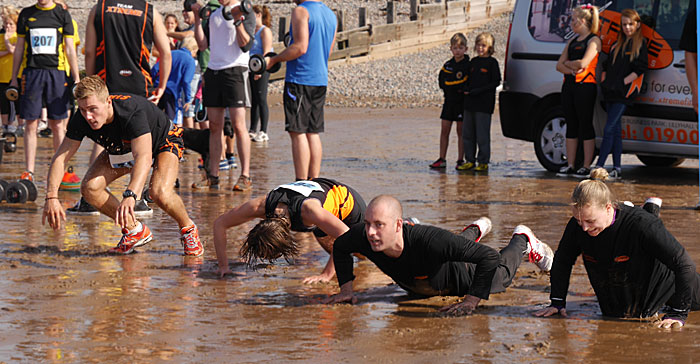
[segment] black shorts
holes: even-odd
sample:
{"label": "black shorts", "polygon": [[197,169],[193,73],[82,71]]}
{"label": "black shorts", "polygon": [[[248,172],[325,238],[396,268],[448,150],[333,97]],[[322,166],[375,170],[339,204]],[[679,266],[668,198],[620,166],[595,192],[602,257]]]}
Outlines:
{"label": "black shorts", "polygon": [[204,75],[203,100],[204,107],[215,107],[219,108],[236,107],[250,107],[250,99],[248,82],[248,69],[245,67],[233,67],[221,70],[217,70],[207,69]]}
{"label": "black shorts", "polygon": [[27,120],[36,120],[41,117],[42,107],[46,106],[49,120],[59,120],[67,118],[68,102],[66,98],[66,80],[65,71],[54,69],[42,69],[26,68],[23,73],[22,80],[22,91],[20,99],[21,118]]}
{"label": "black shorts", "polygon": [[6,98],[5,93],[6,90],[9,86],[9,82],[7,83],[0,83],[0,114],[5,115],[9,115],[11,110],[10,109],[10,101]]}
{"label": "black shorts", "polygon": [[285,82],[284,89],[283,99],[285,115],[285,131],[299,133],[320,133],[324,131],[324,108],[327,86],[307,86],[289,82]]}
{"label": "black shorts", "polygon": [[462,122],[463,118],[464,108],[464,103],[456,101],[446,100],[442,108],[441,114],[440,116],[441,120],[445,120],[458,122]]}
{"label": "black shorts", "polygon": [[182,159],[184,150],[184,144],[182,136],[183,134],[183,128],[176,126],[174,126],[168,133],[165,141],[162,145],[158,147],[156,154],[163,152],[170,152],[177,156],[178,160]]}

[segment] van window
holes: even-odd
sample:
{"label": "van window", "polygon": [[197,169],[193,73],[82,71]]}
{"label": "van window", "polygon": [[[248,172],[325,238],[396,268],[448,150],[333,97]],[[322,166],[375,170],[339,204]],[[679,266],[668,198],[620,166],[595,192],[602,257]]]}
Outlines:
{"label": "van window", "polygon": [[[677,48],[690,0],[621,0],[617,1],[603,0],[596,0],[589,2],[599,7],[605,7],[605,10],[618,11],[627,8],[631,8],[637,11],[645,24],[656,30],[669,44],[673,49]],[[528,22],[528,29],[535,40],[547,42],[565,42],[573,36],[569,23],[573,7],[580,6],[579,2],[570,0],[533,0],[531,4]]]}

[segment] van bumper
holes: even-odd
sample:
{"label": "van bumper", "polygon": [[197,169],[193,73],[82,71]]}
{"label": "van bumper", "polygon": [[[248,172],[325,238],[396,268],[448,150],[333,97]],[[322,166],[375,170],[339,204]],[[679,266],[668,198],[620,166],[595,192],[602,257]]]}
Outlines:
{"label": "van bumper", "polygon": [[502,132],[505,137],[521,140],[530,141],[534,141],[536,114],[532,109],[534,105],[540,98],[532,94],[526,93],[507,91],[501,91],[499,94],[499,109],[500,121]]}

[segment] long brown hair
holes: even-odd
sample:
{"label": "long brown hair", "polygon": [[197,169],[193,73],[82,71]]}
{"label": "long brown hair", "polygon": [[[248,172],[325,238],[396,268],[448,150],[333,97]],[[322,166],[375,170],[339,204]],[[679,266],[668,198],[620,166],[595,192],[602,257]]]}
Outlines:
{"label": "long brown hair", "polygon": [[298,245],[291,232],[291,224],[289,218],[276,216],[263,219],[249,232],[246,239],[242,245],[239,252],[240,256],[246,261],[247,265],[253,267],[258,260],[271,262],[278,258],[283,257],[288,261],[298,254]]}
{"label": "long brown hair", "polygon": [[258,14],[262,14],[262,24],[269,28],[270,26],[271,28],[271,14],[268,6],[264,5],[262,6],[258,5],[254,5],[253,8],[254,12]]}
{"label": "long brown hair", "polygon": [[[613,62],[615,62],[620,51],[624,52],[629,42],[631,42],[630,62],[639,56],[640,50],[644,40],[641,29],[641,18],[637,11],[628,8],[621,11],[620,26],[620,31],[619,31],[613,55]],[[622,18],[625,17],[635,22],[639,26],[633,35],[629,39],[622,30]]]}

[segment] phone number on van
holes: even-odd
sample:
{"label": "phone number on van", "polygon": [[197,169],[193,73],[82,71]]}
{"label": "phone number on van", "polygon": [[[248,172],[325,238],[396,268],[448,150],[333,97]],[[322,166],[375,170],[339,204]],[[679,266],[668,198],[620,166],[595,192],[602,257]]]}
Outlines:
{"label": "phone number on van", "polygon": [[681,122],[672,120],[658,119],[648,119],[636,117],[623,116],[622,121],[622,138],[630,140],[642,140],[681,144],[698,144],[698,124],[691,122]]}

